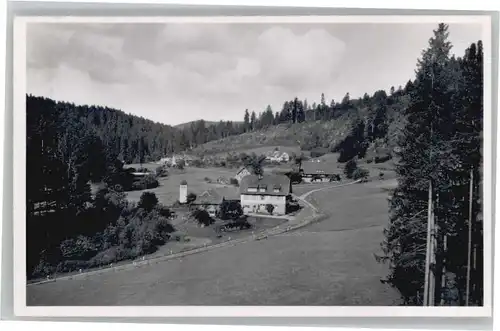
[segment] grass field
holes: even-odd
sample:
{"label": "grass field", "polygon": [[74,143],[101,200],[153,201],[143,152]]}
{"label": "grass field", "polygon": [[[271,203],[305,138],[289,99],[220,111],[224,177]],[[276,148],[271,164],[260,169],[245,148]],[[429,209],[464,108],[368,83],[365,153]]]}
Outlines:
{"label": "grass field", "polygon": [[[213,168],[194,168],[188,167],[183,170],[169,169],[169,176],[166,178],[159,178],[160,186],[156,188],[147,190],[127,192],[127,198],[131,201],[139,201],[141,194],[146,191],[155,193],[160,203],[167,205],[171,205],[179,199],[179,186],[182,180],[186,180],[188,184],[188,192],[192,192],[199,195],[208,189],[218,187],[225,186],[216,183],[217,178],[222,177],[229,178],[233,177],[236,173],[235,169]],[[211,179],[212,183],[205,182],[205,178]],[[235,192],[238,192],[238,188],[234,187]],[[230,187],[232,185],[226,185]]]}
{"label": "grass field", "polygon": [[[397,305],[399,296],[395,290],[381,283],[379,279],[387,274],[387,266],[376,263],[372,254],[378,252],[384,226],[387,222],[387,195],[380,181],[376,183],[357,184],[311,194],[308,199],[328,215],[326,219],[296,231],[262,240],[214,250],[127,271],[111,272],[81,280],[67,280],[27,287],[27,305],[223,305]],[[394,184],[387,180],[387,186]]]}

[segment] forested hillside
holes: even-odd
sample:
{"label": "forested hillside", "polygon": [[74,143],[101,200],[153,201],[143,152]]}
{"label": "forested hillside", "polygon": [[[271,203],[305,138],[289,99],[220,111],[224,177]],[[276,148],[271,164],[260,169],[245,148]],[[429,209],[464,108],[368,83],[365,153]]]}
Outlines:
{"label": "forested hillside", "polygon": [[229,121],[213,122],[207,124],[203,120],[192,122],[176,127],[154,122],[144,118],[128,114],[118,110],[99,106],[77,105],[65,102],[59,102],[46,98],[27,95],[27,111],[28,117],[33,117],[37,114],[42,114],[51,118],[57,126],[54,130],[53,135],[63,135],[65,139],[73,139],[77,132],[95,136],[105,148],[107,153],[127,163],[155,161],[170,153],[188,150],[194,146],[202,144],[208,141],[242,133],[242,128],[240,124]]}
{"label": "forested hillside", "polygon": [[328,106],[323,95],[320,103],[308,104],[307,100],[293,100],[285,102],[282,109],[273,115],[271,107],[258,115],[253,114],[249,117],[245,115],[243,125],[243,134],[222,139],[215,140],[194,148],[193,152],[200,155],[206,155],[250,149],[259,146],[300,146],[302,150],[322,149],[328,151],[334,151],[338,149],[339,145],[351,132],[356,125],[363,125],[363,135],[369,145],[376,142],[381,147],[391,148],[397,145],[397,134],[404,124],[403,111],[407,106],[409,101],[409,95],[413,84],[410,80],[404,88],[392,89],[388,96],[384,90],[376,91],[372,96],[365,94],[363,98],[351,100],[348,93],[339,104],[332,100]]}

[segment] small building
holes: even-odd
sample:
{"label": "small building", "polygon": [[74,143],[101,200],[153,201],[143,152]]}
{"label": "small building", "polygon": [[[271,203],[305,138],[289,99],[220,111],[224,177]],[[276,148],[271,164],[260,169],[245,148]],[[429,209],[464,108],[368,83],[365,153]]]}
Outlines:
{"label": "small building", "polygon": [[132,172],[131,174],[135,177],[143,177],[153,174],[149,172]]}
{"label": "small building", "polygon": [[183,203],[187,203],[187,194],[188,196],[187,189],[188,191],[187,185],[187,181],[183,180],[182,180],[180,184],[179,195],[179,202],[183,204]]}
{"label": "small building", "polygon": [[[241,203],[244,214],[253,213],[260,213],[278,215],[285,215],[287,210],[286,206],[288,198],[291,193],[291,183],[289,178],[285,175],[269,174],[262,175],[264,176],[250,175],[244,177],[240,184]],[[268,205],[273,205],[271,214],[268,209]]]}
{"label": "small building", "polygon": [[225,187],[221,188],[215,188],[209,189],[198,195],[196,199],[192,204],[192,206],[198,208],[203,209],[207,211],[211,217],[215,217],[220,206],[223,201],[238,201],[239,203],[240,198],[238,194],[238,190],[233,187]]}
{"label": "small building", "polygon": [[239,181],[238,182],[238,183],[246,176],[251,174],[251,173],[247,167],[243,167],[239,169],[234,178]]}
{"label": "small building", "polygon": [[326,162],[317,160],[302,162],[299,172],[301,174],[303,182],[309,183],[314,182],[328,182],[332,180],[332,178],[337,178],[340,174],[334,163],[330,162]]}

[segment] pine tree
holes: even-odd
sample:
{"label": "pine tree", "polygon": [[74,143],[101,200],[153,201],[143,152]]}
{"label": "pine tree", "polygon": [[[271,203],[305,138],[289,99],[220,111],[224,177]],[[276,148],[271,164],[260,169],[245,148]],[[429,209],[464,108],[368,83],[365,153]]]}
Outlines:
{"label": "pine tree", "polygon": [[252,130],[252,131],[256,129],[257,120],[255,111],[252,111],[250,119],[250,130]]}
{"label": "pine tree", "polygon": [[244,132],[247,132],[249,130],[250,126],[250,115],[248,109],[246,109],[244,115]]}
{"label": "pine tree", "polygon": [[[459,89],[460,73],[456,60],[449,56],[452,45],[448,40],[448,25],[440,24],[429,42],[429,47],[423,52],[418,64],[414,85],[407,84],[407,91],[411,86],[411,103],[405,113],[407,119],[405,128],[399,142],[399,160],[396,166],[398,185],[390,200],[390,220],[389,225],[384,232],[386,239],[382,244],[384,254],[379,261],[390,261],[391,271],[386,281],[398,289],[407,304],[420,304],[423,291],[426,232],[429,182],[432,183],[437,242],[436,263],[432,268],[439,284],[443,266],[460,275],[464,256],[451,238],[448,242],[449,251],[461,257],[450,259],[442,244],[445,235],[454,238],[463,233],[468,201],[467,196],[467,170],[463,166],[463,154],[457,147],[463,140],[457,126],[462,120],[456,116],[457,96],[461,94]],[[462,99],[463,104],[469,103]]]}
{"label": "pine tree", "polygon": [[296,97],[293,102],[292,111],[291,110],[292,123],[297,123],[298,121],[298,106],[299,108],[298,102],[298,98]]}

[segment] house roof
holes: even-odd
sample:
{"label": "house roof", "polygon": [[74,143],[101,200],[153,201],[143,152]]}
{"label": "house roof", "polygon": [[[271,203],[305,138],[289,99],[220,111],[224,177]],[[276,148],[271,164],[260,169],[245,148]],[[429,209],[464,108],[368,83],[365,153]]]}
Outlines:
{"label": "house roof", "polygon": [[[249,175],[243,178],[240,184],[240,192],[243,194],[251,194],[266,195],[281,196],[290,194],[290,180],[287,176],[283,175],[271,174],[265,174],[260,178],[255,175]],[[259,190],[256,192],[252,192],[248,190],[250,188],[263,188],[266,192],[260,192]],[[278,192],[275,192],[275,188],[279,190]]]}
{"label": "house roof", "polygon": [[233,187],[222,187],[218,188],[213,188],[209,189],[198,195],[194,203],[202,205],[211,204],[220,204],[223,199],[228,200],[239,200],[240,198],[237,190]]}
{"label": "house roof", "polygon": [[320,162],[314,161],[309,161],[305,162],[302,162],[301,166],[301,170],[302,170],[304,174],[336,174],[338,173],[338,169],[336,167],[334,163],[321,161]]}
{"label": "house roof", "polygon": [[249,172],[250,172],[247,167],[241,167],[237,172],[237,174],[240,174],[242,171],[247,170]]}

